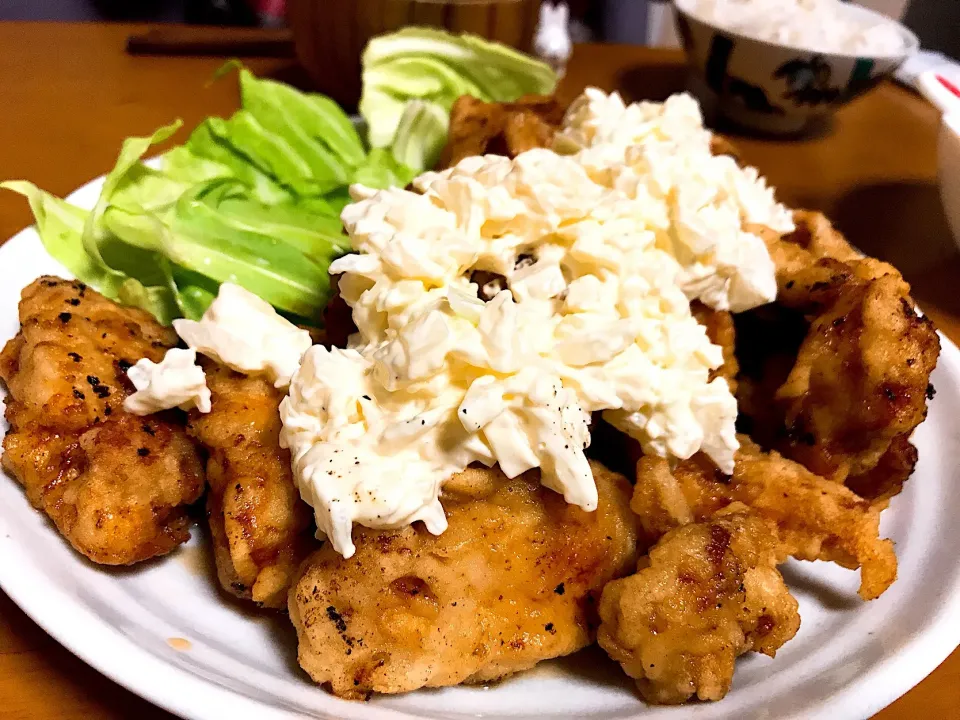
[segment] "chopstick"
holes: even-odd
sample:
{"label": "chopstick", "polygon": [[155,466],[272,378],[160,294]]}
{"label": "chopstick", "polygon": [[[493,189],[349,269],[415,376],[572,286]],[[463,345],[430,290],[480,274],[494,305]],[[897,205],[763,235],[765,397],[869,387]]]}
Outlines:
{"label": "chopstick", "polygon": [[143,33],[131,35],[127,40],[126,51],[133,55],[253,57],[294,57],[292,34],[286,29],[248,28],[228,28],[196,26],[166,26],[152,28]]}
{"label": "chopstick", "polygon": [[937,73],[936,77],[939,82],[949,91],[957,97],[960,98],[960,89],[949,80],[941,75]]}

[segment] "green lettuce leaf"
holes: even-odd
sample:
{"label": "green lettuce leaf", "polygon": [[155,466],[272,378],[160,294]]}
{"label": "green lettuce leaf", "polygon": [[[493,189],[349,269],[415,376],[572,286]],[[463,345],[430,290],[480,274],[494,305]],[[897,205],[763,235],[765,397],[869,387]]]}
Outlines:
{"label": "green lettuce leaf", "polygon": [[[414,166],[404,163],[391,151],[380,147],[368,153],[352,121],[327,97],[304,93],[271,80],[258,79],[241,67],[238,74],[243,107],[228,119],[209,117],[190,133],[184,144],[164,152],[154,164],[141,160],[180,127],[179,121],[146,136],[126,140],[92,210],[82,210],[21,180],[0,185],[28,197],[45,249],[76,276],[109,297],[145,309],[166,324],[176,317],[200,318],[215,297],[221,282],[235,282],[268,301],[288,317],[317,324],[331,291],[328,266],[336,258],[351,249],[338,217],[349,200],[348,183],[358,182],[376,188],[405,185],[433,159],[438,125],[446,125],[440,103],[409,110],[400,151]],[[416,85],[416,67],[431,68],[433,86],[442,94],[475,87],[436,59],[405,58],[395,69],[411,89]],[[398,102],[398,120],[407,102]]]}
{"label": "green lettuce leaf", "polygon": [[373,148],[390,146],[396,135],[397,128],[405,110],[408,100],[404,97],[399,97],[365,83],[359,108],[361,115],[364,119],[375,118],[375,122],[367,128],[368,132],[367,137],[369,143]]}
{"label": "green lettuce leaf", "polygon": [[178,120],[171,124],[158,129],[149,137],[132,137],[125,140],[113,169],[107,174],[97,202],[85,221],[82,238],[84,247],[89,255],[103,266],[107,272],[114,275],[122,282],[126,279],[121,272],[114,270],[105,263],[100,250],[100,244],[106,238],[101,225],[101,219],[115,192],[122,192],[128,173],[137,165],[144,154],[154,145],[164,142],[181,126],[182,122]]}
{"label": "green lettuce leaf", "polygon": [[[314,238],[309,255],[294,245],[247,224],[233,221],[205,201],[204,194],[210,189],[202,184],[184,194],[177,203],[175,211],[164,222],[151,214],[131,212],[117,207],[109,207],[103,218],[108,229],[124,242],[140,249],[160,253],[175,265],[220,283],[227,281],[239,284],[278,308],[308,318],[318,318],[330,295],[329,262],[343,253],[344,247]],[[306,234],[297,238],[306,243]],[[295,237],[292,230],[287,237]]]}
{"label": "green lettuce leaf", "polygon": [[253,115],[265,127],[283,137],[311,167],[333,166],[340,170],[344,165],[351,167],[361,163],[365,155],[363,144],[350,119],[336,103],[323,96],[299,92],[288,85],[267,79],[259,79],[240,66],[239,73],[242,107]]}
{"label": "green lettuce leaf", "polygon": [[[208,118],[193,131],[184,146],[173,149],[161,157],[163,171],[177,178],[187,178],[195,182],[222,176],[235,177],[253,189],[262,202],[284,202],[294,197],[291,191],[283,187],[272,177],[266,173],[227,140],[222,140],[213,133],[210,122],[216,118]],[[212,163],[224,167],[227,172],[214,174]]]}
{"label": "green lettuce leaf", "polygon": [[446,142],[449,124],[449,112],[435,102],[419,100],[413,100],[408,103],[400,120],[392,147],[392,153],[398,162],[419,173],[436,166]]}
{"label": "green lettuce leaf", "polygon": [[355,170],[351,181],[371,188],[382,189],[393,187],[404,187],[417,175],[417,171],[398,162],[390,150],[382,148],[375,148],[369,154],[366,162]]}
{"label": "green lettuce leaf", "polygon": [[360,103],[360,112],[368,124],[370,144],[376,148],[393,144],[406,102],[417,99],[431,101],[448,111],[459,95],[471,95],[486,101],[512,101],[526,94],[550,94],[555,90],[557,79],[555,72],[545,63],[506,46],[468,34],[454,35],[435,28],[409,27],[393,33],[373,38],[363,52],[363,92]]}
{"label": "green lettuce leaf", "polygon": [[169,286],[147,286],[133,278],[127,278],[121,285],[115,299],[125,305],[141,308],[152,314],[161,324],[170,325],[172,321],[182,315],[174,293]]}
{"label": "green lettuce leaf", "polygon": [[[180,314],[169,288],[163,285],[164,276],[156,271],[157,264],[161,259],[132,247],[120,248],[114,237],[105,237],[98,246],[102,253],[102,262],[90,255],[84,246],[82,238],[87,219],[91,213],[41,190],[31,183],[20,181],[0,182],[0,188],[11,190],[27,197],[36,220],[38,233],[46,251],[75,277],[107,296],[127,304],[145,309],[166,325]],[[140,278],[131,277],[116,268],[126,266],[141,269]]]}
{"label": "green lettuce leaf", "polygon": [[313,167],[301,156],[285,138],[265,128],[252,113],[240,109],[228,121],[221,118],[209,118],[206,122],[211,133],[223,143],[229,144],[263,172],[300,195],[320,194],[343,184],[344,178],[342,169],[335,166]]}
{"label": "green lettuce leaf", "polygon": [[180,198],[177,208],[177,221],[200,224],[209,231],[225,237],[233,237],[236,242],[248,242],[266,249],[283,243],[302,252],[308,259],[328,265],[350,247],[338,220],[321,216],[313,217],[298,212],[291,206],[268,207],[244,197],[242,186],[228,179],[217,179],[194,187]]}
{"label": "green lettuce leaf", "polygon": [[[89,211],[77,207],[40,189],[33,184],[25,181],[9,181],[0,183],[0,187],[20,194],[27,198],[36,222],[38,233],[47,252],[71,272],[75,277],[97,289],[109,286],[114,278],[87,253],[82,243],[83,230]],[[120,287],[116,284],[115,291]]]}

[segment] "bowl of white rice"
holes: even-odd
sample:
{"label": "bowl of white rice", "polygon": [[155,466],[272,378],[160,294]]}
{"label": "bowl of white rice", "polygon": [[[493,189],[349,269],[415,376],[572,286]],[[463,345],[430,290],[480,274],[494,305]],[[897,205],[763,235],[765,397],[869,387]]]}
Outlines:
{"label": "bowl of white rice", "polygon": [[726,118],[743,127],[779,134],[803,132],[815,118],[826,116],[874,87],[920,47],[916,36],[901,24],[875,11],[841,0],[674,0],[678,29],[704,99]]}

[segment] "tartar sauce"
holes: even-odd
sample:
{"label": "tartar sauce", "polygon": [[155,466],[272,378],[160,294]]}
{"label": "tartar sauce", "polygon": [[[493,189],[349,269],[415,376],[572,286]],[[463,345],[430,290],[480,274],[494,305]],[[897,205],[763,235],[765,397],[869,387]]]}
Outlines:
{"label": "tartar sauce", "polygon": [[312,344],[310,334],[279,315],[270,304],[240,286],[230,283],[222,283],[216,298],[199,321],[181,319],[173,321],[174,329],[187,346],[239,372],[246,374],[263,374],[278,388],[286,387],[299,366],[303,354]]}
{"label": "tartar sauce", "polygon": [[682,459],[702,450],[728,474],[734,468],[736,403],[724,379],[709,380],[710,371],[722,364],[722,355],[690,313],[690,301],[696,298],[717,309],[746,310],[775,298],[774,267],[761,240],[743,229],[750,222],[790,231],[792,219],[753,169],[741,169],[732,159],[713,156],[696,102],[681,94],[662,104],[625,105],[617,96],[590,89],[570,108],[554,150],[532,150],[512,160],[500,156],[469,157],[452,169],[418,177],[415,192],[394,188],[377,192],[357,185],[341,217],[356,252],[331,265],[358,330],[345,350],[314,347],[307,352],[281,407],[281,444],[292,451],[294,475],[303,498],[314,507],[319,529],[346,558],[353,554],[352,524],[391,528],[422,520],[431,533],[447,527],[439,497],[443,482],[471,463],[498,464],[509,478],[539,466],[543,483],[587,511],[597,508],[597,491],[585,456],[591,413],[602,410],[610,422],[639,440],[645,452]]}
{"label": "tartar sauce", "polygon": [[137,390],[124,400],[123,409],[133,414],[142,416],[174,408],[188,410],[195,407],[203,414],[211,411],[211,393],[207,386],[203,369],[196,364],[196,351],[174,348],[167,351],[160,363],[155,363],[144,357],[127,370],[127,376]]}

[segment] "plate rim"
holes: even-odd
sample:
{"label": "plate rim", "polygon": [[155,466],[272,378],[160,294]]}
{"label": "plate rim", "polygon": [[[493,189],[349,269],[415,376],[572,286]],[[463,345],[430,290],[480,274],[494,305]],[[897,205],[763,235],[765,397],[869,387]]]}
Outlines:
{"label": "plate rim", "polygon": [[[18,559],[16,552],[0,552],[0,587],[25,614],[57,642],[90,667],[131,692],[165,710],[191,720],[218,720],[228,712],[261,720],[302,720],[303,713],[267,704],[254,697],[245,696],[167,662],[127,638],[116,627],[98,617],[89,608],[74,602],[59,604],[60,599],[71,600],[69,593],[46,580],[45,574]],[[937,668],[960,644],[960,585],[959,573],[930,622],[898,650],[872,665],[866,672],[845,684],[841,689],[822,699],[814,712],[794,713],[784,718],[831,718],[860,709],[872,716],[910,691]],[[368,717],[372,713],[383,720],[409,718],[411,714],[380,706],[370,714],[363,712],[364,704],[350,702],[351,710],[341,704],[333,715],[323,710],[311,711],[311,717],[327,720]],[[35,225],[27,226],[0,245],[0,259],[11,247],[34,243],[45,253]],[[951,366],[960,376],[960,348],[938,330],[942,348],[938,366]],[[76,188],[64,198],[69,201],[103,183],[104,174]],[[8,536],[0,537],[0,547],[18,545]],[[168,691],[167,679],[176,682],[176,692]]]}

